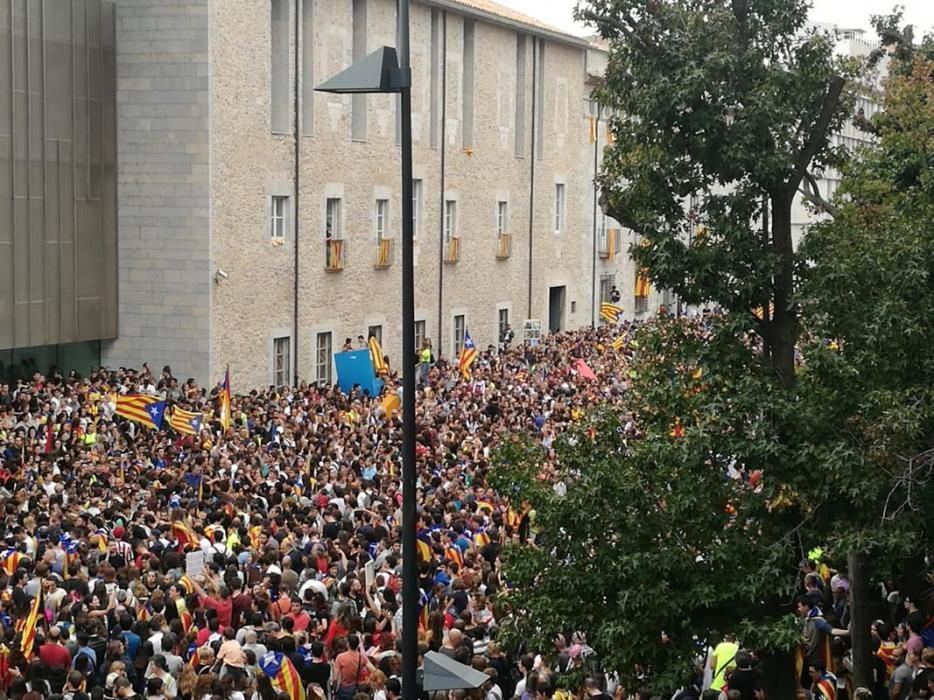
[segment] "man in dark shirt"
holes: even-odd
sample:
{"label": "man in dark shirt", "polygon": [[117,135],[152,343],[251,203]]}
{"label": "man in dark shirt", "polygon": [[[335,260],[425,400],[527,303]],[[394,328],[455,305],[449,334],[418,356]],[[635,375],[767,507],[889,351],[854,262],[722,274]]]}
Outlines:
{"label": "man in dark shirt", "polygon": [[738,690],[741,695],[741,700],[755,700],[755,690],[759,682],[759,675],[752,665],[752,656],[747,650],[740,650],[736,656],[736,667],[731,673],[728,678],[728,685],[730,690]]}

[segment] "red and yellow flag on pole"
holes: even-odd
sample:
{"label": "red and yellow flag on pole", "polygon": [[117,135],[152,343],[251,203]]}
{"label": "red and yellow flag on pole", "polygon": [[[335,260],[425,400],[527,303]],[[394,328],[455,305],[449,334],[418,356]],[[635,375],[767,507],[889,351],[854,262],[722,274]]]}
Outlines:
{"label": "red and yellow flag on pole", "polygon": [[20,646],[21,651],[24,657],[28,660],[32,658],[38,623],[42,613],[42,592],[40,590],[35,597],[23,628]]}
{"label": "red and yellow flag on pole", "polygon": [[229,364],[226,369],[220,396],[220,418],[225,434],[229,431],[232,424],[230,379]]}

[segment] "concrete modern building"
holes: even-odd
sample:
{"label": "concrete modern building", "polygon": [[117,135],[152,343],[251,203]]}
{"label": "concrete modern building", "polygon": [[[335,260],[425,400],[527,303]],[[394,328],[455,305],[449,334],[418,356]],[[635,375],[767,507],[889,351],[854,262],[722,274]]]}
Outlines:
{"label": "concrete modern building", "polygon": [[0,378],[47,370],[50,366],[87,368],[99,362],[101,341],[117,336],[116,75],[114,3],[106,0],[75,0],[71,2],[13,0],[0,3]]}
{"label": "concrete modern building", "polygon": [[[400,364],[399,118],[395,96],[344,96],[315,93],[313,87],[382,45],[395,45],[395,0],[262,0],[240,3],[199,0],[116,0],[119,226],[119,334],[102,346],[105,364],[169,363],[177,375],[215,381],[228,363],[239,387],[332,378],[333,356],[348,337],[377,333],[394,366]],[[593,209],[594,158],[606,141],[603,126],[592,144],[590,91],[607,57],[592,45],[485,0],[423,0],[412,7],[413,114],[415,173],[417,342],[431,337],[437,354],[455,356],[467,330],[479,346],[496,343],[500,329],[509,322],[520,338],[525,320],[540,321],[544,332],[590,325],[597,296],[618,284],[628,313],[633,313],[635,271],[622,254],[630,241]],[[649,311],[657,300],[641,299],[638,308]]]}

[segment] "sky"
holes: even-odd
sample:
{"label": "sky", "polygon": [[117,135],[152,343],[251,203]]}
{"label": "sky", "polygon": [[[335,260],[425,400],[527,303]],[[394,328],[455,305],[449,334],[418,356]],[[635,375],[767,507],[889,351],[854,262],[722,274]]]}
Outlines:
{"label": "sky", "polygon": [[[813,0],[812,18],[814,21],[834,23],[846,28],[861,28],[870,29],[869,19],[872,14],[887,14],[897,3],[905,7],[905,20],[919,28],[917,36],[934,29],[934,0]],[[573,21],[572,11],[578,0],[495,0],[502,4],[573,34],[584,35],[592,33],[589,28]]]}

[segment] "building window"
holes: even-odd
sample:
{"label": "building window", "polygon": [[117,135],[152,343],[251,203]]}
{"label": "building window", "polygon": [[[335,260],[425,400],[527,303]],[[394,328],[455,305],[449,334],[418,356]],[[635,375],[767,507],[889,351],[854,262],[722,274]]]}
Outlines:
{"label": "building window", "polygon": [[465,324],[465,315],[454,315],[454,353],[455,357],[459,356],[464,346],[466,325]]}
{"label": "building window", "polygon": [[445,200],[445,207],[444,232],[444,242],[449,243],[457,234],[457,200]]}
{"label": "building window", "polygon": [[417,353],[421,349],[427,336],[426,327],[426,321],[422,320],[415,321],[415,348]]}
{"label": "building window", "polygon": [[610,296],[615,283],[615,275],[605,275],[600,277],[599,296],[600,302],[604,302],[611,301]]}
{"label": "building window", "polygon": [[271,73],[270,94],[270,124],[272,133],[288,133],[290,120],[289,49],[289,0],[271,0],[270,9],[270,32],[271,43],[270,47],[271,57],[270,69]]}
{"label": "building window", "polygon": [[289,386],[291,383],[290,349],[291,337],[280,337],[273,340],[273,384],[277,387]]}
{"label": "building window", "polygon": [[634,309],[635,313],[645,313],[648,309],[648,297],[644,296],[636,296],[634,299]]}
{"label": "building window", "polygon": [[421,179],[414,179],[413,182],[413,238],[418,236],[422,202],[423,182]]}
{"label": "building window", "polygon": [[285,237],[288,206],[288,197],[275,195],[271,197],[270,225],[270,237],[274,240],[281,240]]}
{"label": "building window", "polygon": [[504,201],[497,201],[497,235],[500,236],[507,233],[508,221],[508,202]]}
{"label": "building window", "polygon": [[376,199],[376,233],[377,241],[381,241],[387,237],[389,209],[389,199]]}
{"label": "building window", "polygon": [[326,201],[326,238],[338,240],[342,238],[341,203],[341,198],[328,198]]}
{"label": "building window", "polygon": [[372,325],[368,326],[367,333],[367,338],[375,337],[378,343],[382,345],[382,325]]}
{"label": "building window", "polygon": [[502,339],[505,332],[509,324],[509,309],[505,308],[498,309],[498,338]]}
{"label": "building window", "polygon": [[332,334],[328,332],[317,333],[316,341],[315,376],[318,383],[330,384],[332,380]]}
{"label": "building window", "polygon": [[565,184],[558,182],[555,186],[555,232],[560,233],[564,231],[566,201],[565,200],[566,191]]}

